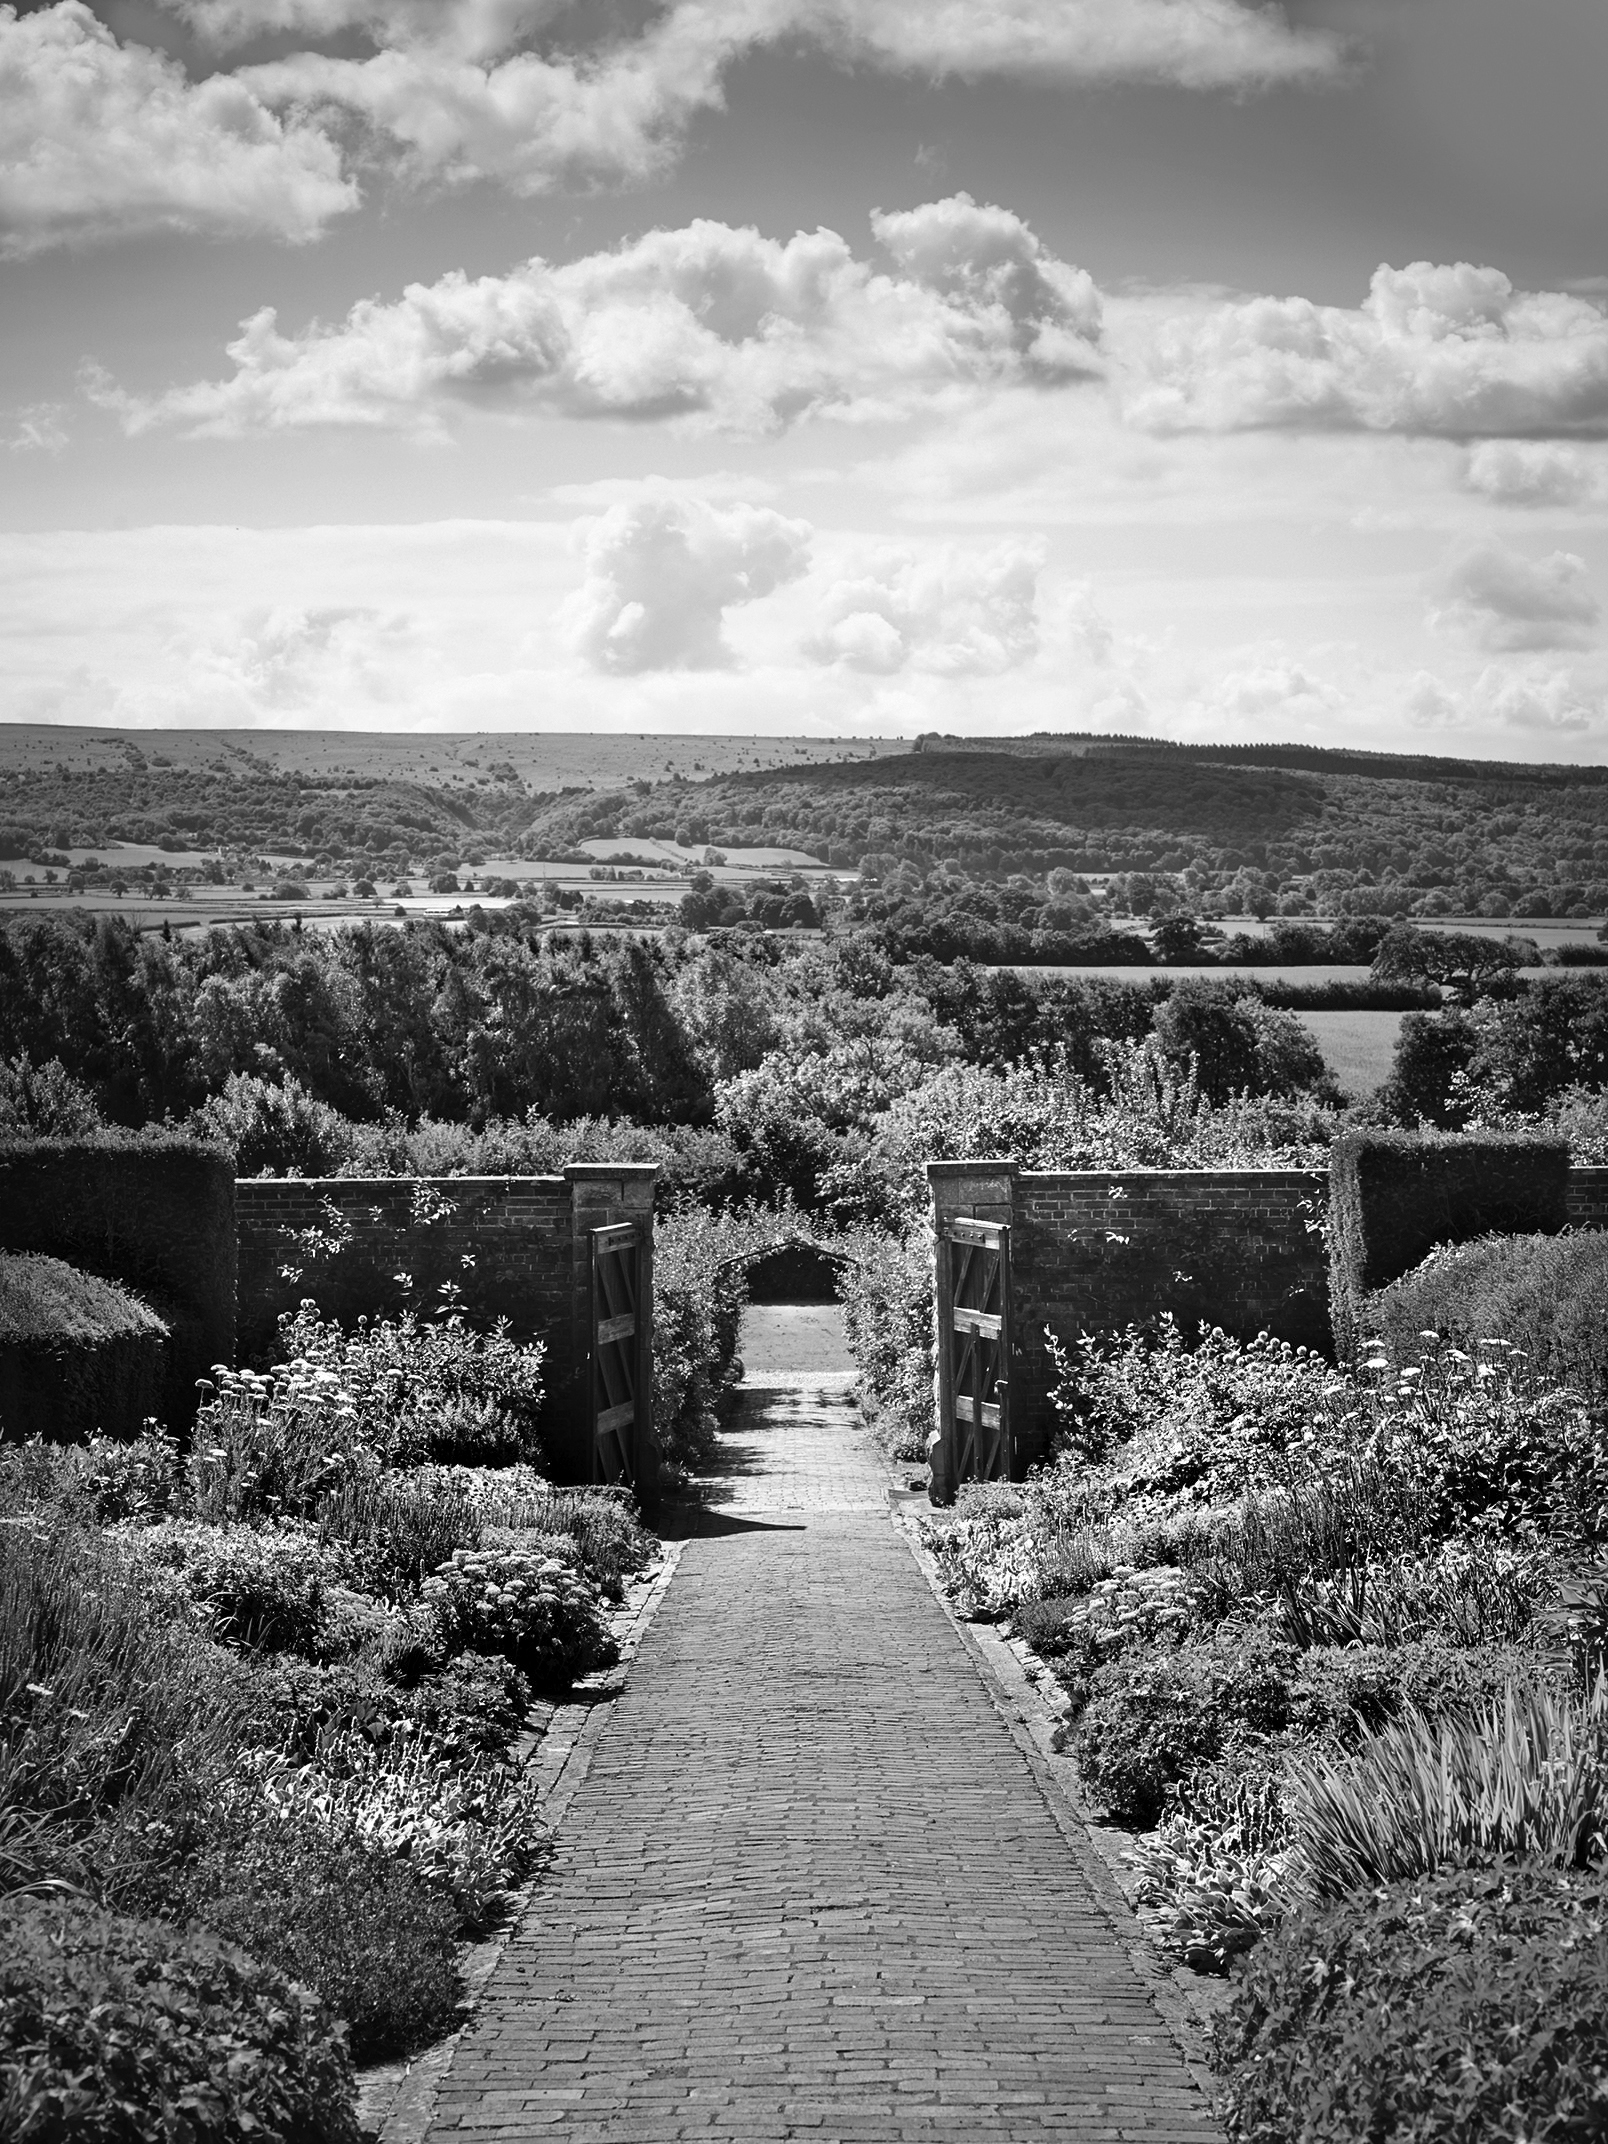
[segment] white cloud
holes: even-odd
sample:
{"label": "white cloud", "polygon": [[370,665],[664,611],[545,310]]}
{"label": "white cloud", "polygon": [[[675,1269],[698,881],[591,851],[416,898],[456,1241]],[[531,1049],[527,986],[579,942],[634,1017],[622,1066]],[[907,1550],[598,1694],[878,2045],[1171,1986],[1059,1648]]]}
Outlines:
{"label": "white cloud", "polygon": [[334,703],[349,710],[361,703],[376,711],[403,698],[402,670],[411,653],[412,627],[407,617],[362,606],[311,608],[288,606],[247,614],[233,634],[192,651],[182,692],[187,700],[212,705],[237,705],[244,719],[257,720],[305,712]]}
{"label": "white cloud", "polygon": [[69,436],[64,421],[65,412],[62,405],[50,402],[40,402],[12,409],[4,415],[10,426],[9,431],[0,431],[0,445],[12,452],[36,452],[57,453],[67,445]]}
{"label": "white cloud", "polygon": [[1345,697],[1335,686],[1316,676],[1304,663],[1274,656],[1227,672],[1205,697],[1204,706],[1209,713],[1236,723],[1279,720],[1309,723],[1330,718],[1344,705]]}
{"label": "white cloud", "polygon": [[594,668],[616,674],[730,668],[735,660],[722,635],[725,610],[760,599],[805,571],[811,535],[809,525],[756,506],[715,507],[702,500],[656,490],[580,525],[587,576],[565,608],[563,622],[573,646]]}
{"label": "white cloud", "polygon": [[640,183],[660,173],[674,156],[687,123],[697,112],[720,104],[723,69],[748,38],[734,38],[722,11],[690,1],[663,14],[639,38],[581,53],[519,50],[490,64],[447,41],[398,41],[360,59],[309,51],[239,70],[237,78],[266,103],[293,109],[332,107],[355,115],[400,146],[411,175],[458,182],[491,177],[518,194],[536,194],[578,176]]}
{"label": "white cloud", "polygon": [[724,74],[743,54],[779,42],[813,42],[849,60],[928,77],[1010,75],[1069,83],[1111,80],[1159,81],[1190,89],[1246,91],[1332,82],[1345,70],[1342,46],[1328,33],[1293,27],[1278,7],[1227,0],[678,0],[651,13],[635,37],[608,36],[577,48],[587,17],[547,0],[177,0],[186,16],[225,42],[271,28],[326,39],[343,30],[361,29],[379,49],[367,54],[304,52],[243,72],[255,93],[276,105],[331,105],[356,115],[401,146],[417,172],[454,179],[489,175],[521,193],[537,192],[578,171],[637,181],[652,175],[675,153],[693,116],[721,103]]}
{"label": "white cloud", "polygon": [[1146,300],[1133,309],[1133,360],[1123,398],[1128,421],[1155,431],[1291,428],[1353,428],[1461,436],[1608,430],[1608,308],[1591,299],[1560,293],[1521,293],[1495,268],[1419,262],[1401,270],[1378,268],[1361,309],[1319,306],[1303,298],[1262,297],[1212,306]]}
{"label": "white cloud", "polygon": [[268,235],[299,243],[317,237],[332,217],[357,206],[358,188],[342,174],[339,148],[322,132],[298,118],[282,121],[228,74],[192,84],[177,64],[144,45],[121,45],[81,0],[59,0],[28,16],[0,5],[0,252],[15,258],[58,244],[127,237],[167,228],[218,236]]}
{"label": "white cloud", "polygon": [[1244,90],[1332,82],[1346,64],[1340,40],[1324,32],[1292,27],[1280,8],[1234,4],[1235,0],[1015,0],[824,0],[810,10],[826,41],[851,54],[922,75],[1007,74],[1069,82],[1112,80],[1158,81],[1195,90]]}
{"label": "white cloud", "polygon": [[1575,554],[1559,551],[1534,560],[1495,542],[1484,542],[1467,551],[1444,575],[1430,621],[1436,628],[1461,634],[1496,652],[1585,645],[1602,608],[1588,585],[1585,562]]}
{"label": "white cloud", "polygon": [[1469,451],[1463,478],[1468,489],[1499,504],[1529,507],[1567,507],[1608,499],[1608,461],[1600,453],[1554,440],[1486,440]]}
{"label": "white cloud", "polygon": [[1029,660],[1037,650],[1036,593],[1044,556],[1042,546],[1007,542],[970,551],[949,547],[931,557],[886,550],[868,561],[863,571],[835,580],[820,597],[817,626],[804,646],[813,661],[886,676],[909,669],[941,676],[996,676]]}
{"label": "white cloud", "polygon": [[1472,697],[1476,714],[1513,728],[1540,735],[1579,734],[1597,728],[1603,715],[1602,693],[1570,671],[1560,668],[1544,668],[1518,672],[1503,671],[1493,666],[1486,669],[1476,682]]}
{"label": "white cloud", "polygon": [[503,277],[450,274],[431,285],[410,285],[396,303],[362,300],[339,326],[282,335],[272,308],[251,317],[228,349],[236,373],[140,402],[92,381],[95,398],[118,408],[131,432],[167,423],[223,436],[325,423],[440,430],[445,413],[470,407],[542,409],[573,417],[684,418],[741,431],[767,431],[812,414],[848,418],[896,415],[981,383],[1063,383],[1098,367],[1099,297],[1087,275],[1053,258],[1015,216],[959,197],[874,221],[902,272],[877,272],[832,231],[798,232],[785,244],[711,220],[649,234],[616,250],[555,267],[538,257]]}

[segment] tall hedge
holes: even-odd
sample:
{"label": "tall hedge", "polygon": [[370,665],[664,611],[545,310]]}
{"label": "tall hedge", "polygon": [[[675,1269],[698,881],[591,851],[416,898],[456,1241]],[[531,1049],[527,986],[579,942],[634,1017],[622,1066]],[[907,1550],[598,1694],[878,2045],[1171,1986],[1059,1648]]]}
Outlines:
{"label": "tall hedge", "polygon": [[1558,1234],[1567,1224],[1568,1149],[1564,1140],[1536,1135],[1498,1136],[1376,1131],[1344,1134],[1332,1148],[1330,1192],[1330,1313],[1338,1360],[1349,1361],[1365,1333],[1368,1298],[1415,1267],[1437,1246],[1463,1243],[1488,1234]]}
{"label": "tall hedge", "polygon": [[160,1314],[171,1332],[160,1411],[170,1426],[183,1430],[193,1423],[197,1405],[196,1383],[218,1362],[234,1360],[237,1257],[233,1157],[219,1147],[177,1135],[107,1133],[79,1140],[0,1141],[0,1251],[42,1253],[133,1290]]}
{"label": "tall hedge", "polygon": [[1608,1393],[1608,1232],[1492,1236],[1437,1252],[1369,1299],[1368,1324],[1396,1362],[1411,1362],[1423,1354],[1425,1333],[1433,1330],[1473,1352],[1482,1340],[1503,1340],[1523,1354],[1534,1371],[1596,1395]]}
{"label": "tall hedge", "polygon": [[161,1318],[124,1289],[44,1255],[0,1253],[0,1438],[19,1440],[35,1436],[62,1442],[80,1442],[99,1432],[114,1436],[137,1436],[145,1417],[161,1408],[166,1378],[169,1329]]}

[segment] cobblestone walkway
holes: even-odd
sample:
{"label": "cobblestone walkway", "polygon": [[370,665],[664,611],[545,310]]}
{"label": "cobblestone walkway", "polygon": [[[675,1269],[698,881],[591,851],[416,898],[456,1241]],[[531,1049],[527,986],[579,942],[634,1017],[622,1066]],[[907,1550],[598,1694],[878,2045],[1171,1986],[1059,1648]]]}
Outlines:
{"label": "cobblestone walkway", "polygon": [[839,1385],[823,1379],[800,1391],[754,1391],[725,1443],[727,1470],[699,1523],[558,1834],[556,1860],[504,1954],[438,2092],[430,2138],[574,2138],[578,2144],[667,2144],[678,2138],[976,2144],[976,2140],[1211,2140],[1219,2136],[1150,1997],[956,1635],[888,1519],[885,1472],[857,1440]]}

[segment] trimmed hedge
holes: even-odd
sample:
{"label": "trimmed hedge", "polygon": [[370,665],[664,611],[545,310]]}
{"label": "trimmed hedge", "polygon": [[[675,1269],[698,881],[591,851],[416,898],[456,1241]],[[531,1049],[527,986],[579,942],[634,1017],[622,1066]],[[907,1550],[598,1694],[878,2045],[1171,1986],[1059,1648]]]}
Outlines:
{"label": "trimmed hedge", "polygon": [[359,2144],[355,2088],[344,2031],[316,1995],[211,1936],[113,1916],[84,1900],[0,1901],[0,2133],[12,2144],[237,2144],[249,2136],[268,2144]]}
{"label": "trimmed hedge", "polygon": [[123,1289],[45,1255],[0,1253],[0,1438],[20,1440],[36,1436],[59,1442],[81,1442],[98,1433],[116,1437],[137,1437],[145,1418],[157,1410],[165,1383],[169,1328],[161,1318]]}
{"label": "trimmed hedge", "polygon": [[171,1429],[189,1430],[198,1408],[197,1380],[208,1376],[214,1364],[234,1360],[237,1249],[233,1158],[218,1146],[178,1135],[107,1133],[79,1140],[0,1140],[0,1251],[42,1253],[137,1291],[167,1322],[171,1335],[160,1410]]}
{"label": "trimmed hedge", "polygon": [[1432,1249],[1492,1234],[1557,1234],[1567,1226],[1568,1147],[1561,1138],[1532,1135],[1450,1137],[1433,1132],[1371,1132],[1344,1133],[1332,1149],[1330,1175],[1330,1308],[1337,1359],[1349,1362],[1363,1337],[1370,1296],[1419,1265]]}
{"label": "trimmed hedge", "polygon": [[1492,1236],[1441,1251],[1369,1299],[1367,1315],[1371,1333],[1379,1335],[1396,1362],[1413,1362],[1424,1350],[1423,1334],[1432,1329],[1469,1350],[1481,1339],[1503,1339],[1526,1355],[1533,1370],[1592,1394],[1608,1391],[1608,1232],[1555,1235]]}

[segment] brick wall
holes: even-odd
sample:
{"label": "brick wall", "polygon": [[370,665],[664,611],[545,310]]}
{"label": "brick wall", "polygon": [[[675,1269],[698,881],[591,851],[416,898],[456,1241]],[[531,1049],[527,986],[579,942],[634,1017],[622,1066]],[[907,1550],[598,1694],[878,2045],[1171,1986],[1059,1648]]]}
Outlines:
{"label": "brick wall", "polygon": [[1048,1436],[1051,1369],[1043,1332],[1048,1325],[1059,1337],[1123,1326],[1168,1310],[1187,1326],[1202,1320],[1247,1338],[1262,1330],[1317,1348],[1329,1347],[1327,1276],[1322,1241],[1315,1228],[1327,1184],[1322,1173],[1293,1170],[1226,1172],[1032,1172],[1001,1162],[934,1164],[928,1170],[935,1234],[956,1216],[1007,1223],[1009,1231],[1011,1353],[1010,1390],[1017,1474],[1043,1453]]}
{"label": "brick wall", "polygon": [[[1048,1438],[1051,1373],[1043,1329],[1068,1338],[1082,1331],[1114,1330],[1169,1310],[1185,1326],[1205,1322],[1247,1339],[1260,1331],[1331,1353],[1327,1259],[1316,1225],[1328,1192],[1325,1172],[1296,1170],[1224,1171],[1033,1172],[1001,1159],[928,1165],[934,1237],[956,1216],[1003,1223],[1010,1229],[1011,1402],[1017,1475],[1043,1453]],[[1568,1209],[1571,1226],[1608,1228],[1608,1168],[1575,1167],[1569,1176]],[[944,1283],[938,1276],[939,1322]]]}
{"label": "brick wall", "polygon": [[544,1433],[555,1468],[566,1479],[588,1479],[590,1472],[591,1229],[623,1221],[642,1221],[646,1238],[644,1296],[650,1303],[654,1166],[633,1164],[574,1164],[556,1176],[513,1178],[239,1180],[235,1188],[239,1238],[238,1319],[242,1359],[260,1356],[271,1343],[279,1313],[312,1296],[324,1314],[348,1323],[363,1315],[394,1315],[407,1306],[434,1308],[446,1282],[460,1289],[463,1310],[476,1325],[506,1317],[516,1337],[546,1343]]}

